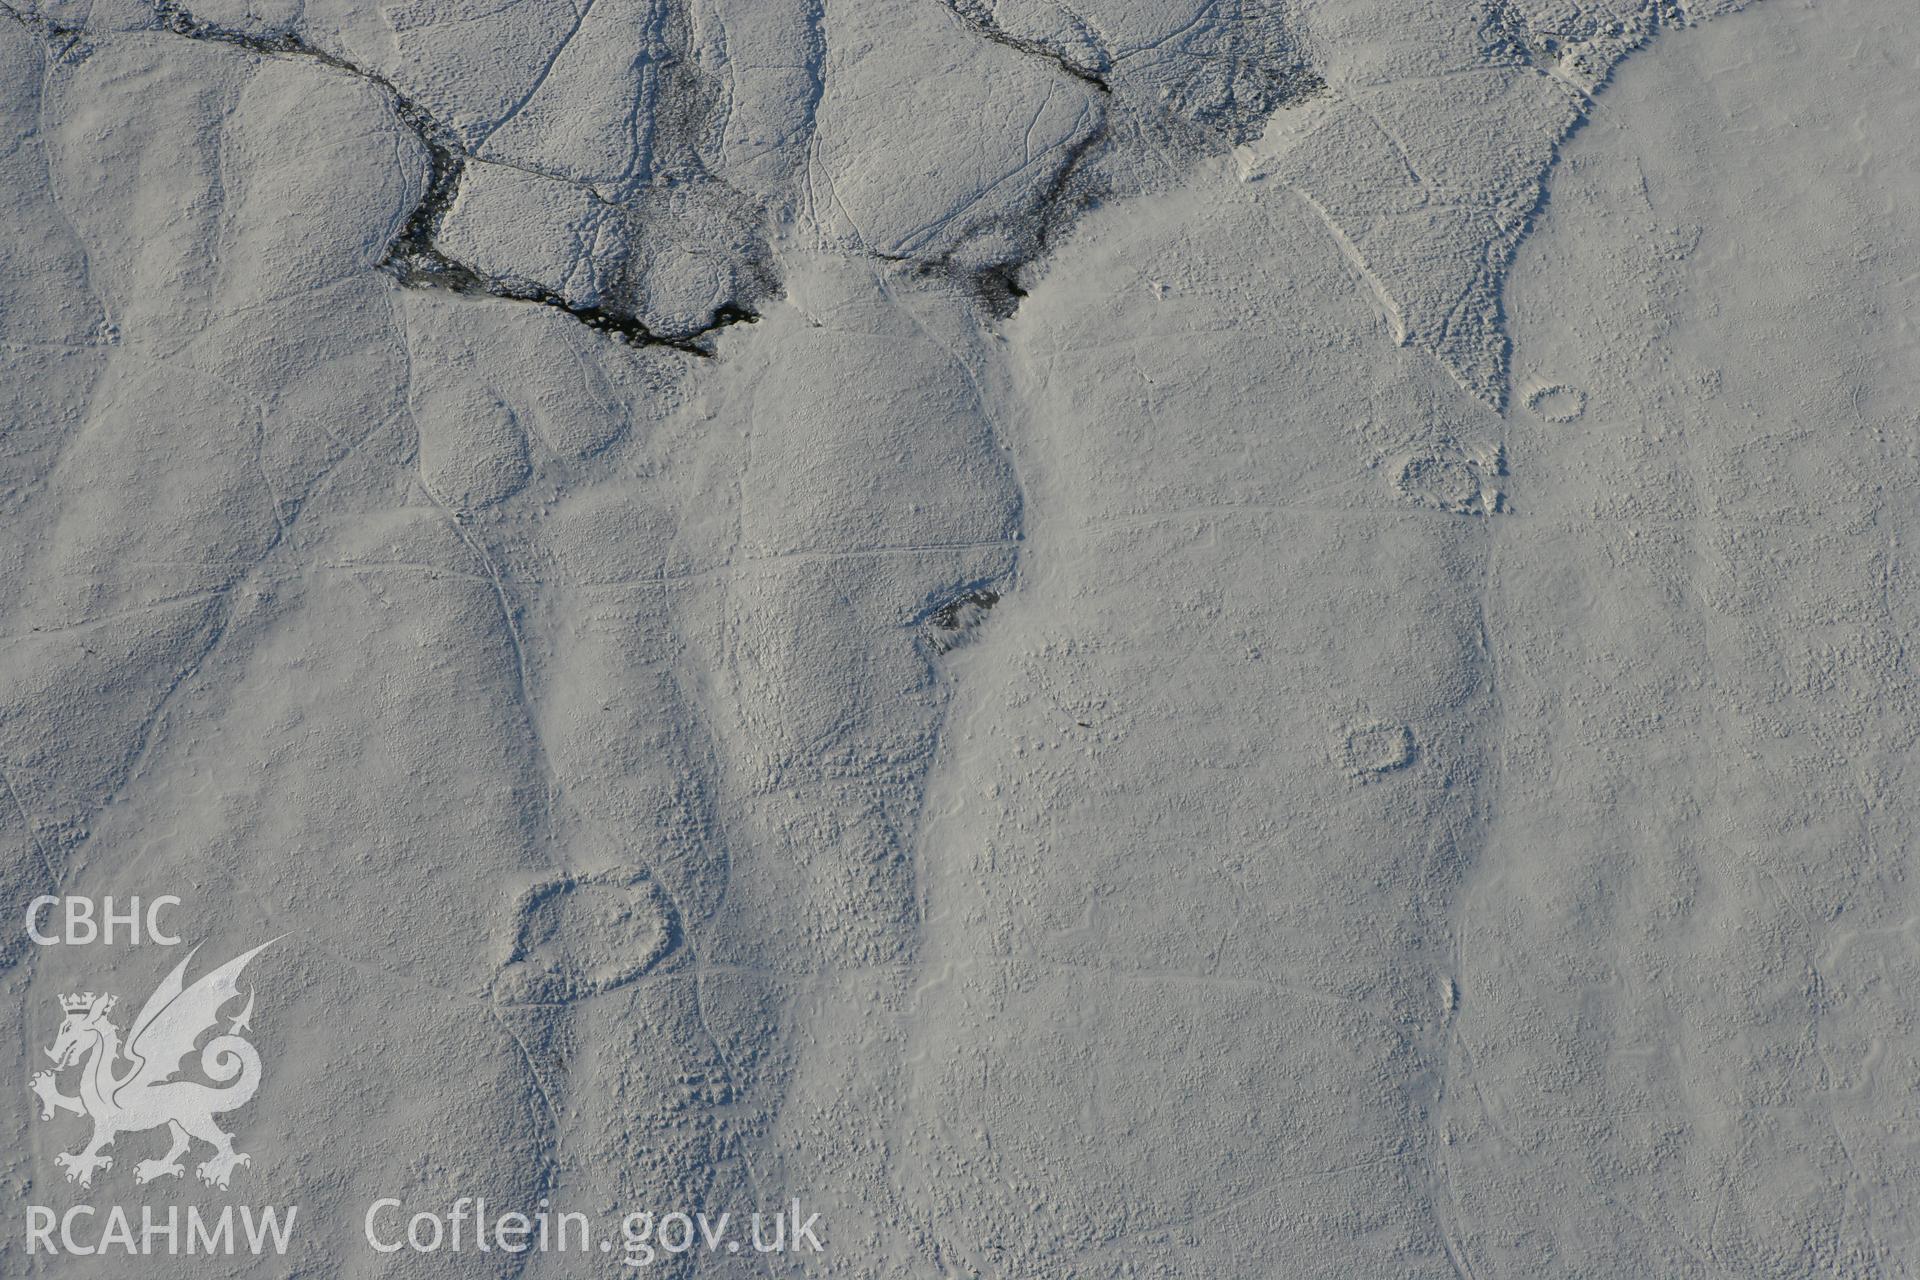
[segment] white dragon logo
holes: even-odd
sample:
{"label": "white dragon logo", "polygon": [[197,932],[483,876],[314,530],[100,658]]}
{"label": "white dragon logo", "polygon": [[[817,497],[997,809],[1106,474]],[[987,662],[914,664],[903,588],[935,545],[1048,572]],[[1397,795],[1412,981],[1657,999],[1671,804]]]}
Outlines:
{"label": "white dragon logo", "polygon": [[[138,1161],[135,1179],[141,1183],[185,1173],[180,1160],[195,1138],[214,1147],[214,1155],[197,1166],[200,1179],[225,1190],[235,1168],[252,1162],[214,1122],[213,1116],[242,1107],[254,1096],[261,1078],[261,1061],[253,1045],[238,1033],[250,1029],[253,994],[226,1033],[209,1040],[199,1054],[201,1070],[220,1087],[175,1078],[203,1034],[216,1027],[221,1009],[238,995],[237,981],[246,964],[273,942],[269,942],[240,956],[185,987],[183,978],[191,953],[159,985],[135,1019],[123,1049],[119,1029],[108,1017],[117,998],[92,992],[60,998],[65,1018],[48,1055],[57,1066],[34,1076],[30,1086],[42,1103],[44,1120],[61,1111],[90,1116],[96,1128],[85,1149],[55,1157],[68,1181],[90,1187],[96,1170],[112,1168],[113,1158],[102,1153],[121,1134],[168,1126],[173,1144],[163,1157]],[[78,1096],[59,1093],[55,1073],[82,1063]]]}

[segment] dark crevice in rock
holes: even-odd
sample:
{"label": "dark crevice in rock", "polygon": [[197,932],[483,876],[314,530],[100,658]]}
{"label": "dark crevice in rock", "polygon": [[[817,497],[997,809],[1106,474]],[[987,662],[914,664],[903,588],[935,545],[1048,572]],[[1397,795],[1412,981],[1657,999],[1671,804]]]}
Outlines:
{"label": "dark crevice in rock", "polygon": [[153,0],[153,9],[165,31],[191,39],[224,44],[262,54],[304,57],[377,83],[391,93],[397,93],[385,80],[315,46],[293,32],[248,33],[202,20],[171,0]]}
{"label": "dark crevice in rock", "polygon": [[999,602],[1000,597],[998,592],[986,588],[968,592],[956,599],[940,606],[930,616],[930,622],[937,628],[948,631],[957,631],[978,620],[978,615],[990,609]]}
{"label": "dark crevice in rock", "polygon": [[[173,0],[153,0],[154,11],[165,30],[185,38],[230,46],[265,56],[303,58],[355,77],[378,88],[387,99],[395,119],[421,142],[429,156],[424,194],[385,253],[379,268],[405,287],[443,289],[455,293],[537,304],[563,311],[586,326],[634,347],[666,347],[704,358],[714,353],[700,341],[717,330],[759,319],[749,308],[732,303],[721,305],[705,323],[687,332],[663,333],[651,329],[634,313],[616,308],[580,305],[538,285],[504,281],[485,275],[447,255],[435,243],[442,218],[456,196],[467,164],[491,164],[468,151],[455,133],[386,78],[315,45],[293,31],[251,33],[200,19]],[[588,185],[562,176],[522,170],[580,188],[604,203],[604,197]]]}
{"label": "dark crevice in rock", "polygon": [[975,585],[957,596],[931,609],[921,620],[931,649],[936,654],[949,652],[969,642],[973,634],[984,622],[988,613],[1001,601],[1001,593],[985,585]]}
{"label": "dark crevice in rock", "polygon": [[1108,69],[1104,66],[1094,67],[1077,62],[1064,54],[1037,41],[1012,35],[999,26],[988,5],[980,0],[945,0],[946,6],[959,19],[983,38],[1026,55],[1046,61],[1056,66],[1068,75],[1094,88],[1103,94],[1111,94],[1111,88],[1103,73]]}
{"label": "dark crevice in rock", "polygon": [[952,287],[971,296],[980,307],[997,320],[1009,320],[1030,292],[1020,275],[1028,262],[1025,258],[979,267],[967,267],[955,261],[951,253],[933,259],[917,259],[900,255],[875,254],[880,261],[911,267],[914,276],[924,280],[944,280]]}
{"label": "dark crevice in rock", "polygon": [[956,250],[930,260],[913,260],[919,276],[945,275],[967,290],[984,310],[999,320],[1011,319],[1033,287],[1033,266],[1047,256],[1062,231],[1109,193],[1105,185],[1089,177],[1088,162],[1108,139],[1104,126],[1095,129],[1071,148],[1045,186],[1036,195],[1026,213],[1011,227],[1002,226],[1015,246],[1013,253],[982,265],[964,265],[956,260]]}
{"label": "dark crevice in rock", "polygon": [[1034,205],[1022,254],[995,263],[975,273],[973,282],[976,293],[1001,319],[1010,318],[1028,292],[1030,268],[1049,253],[1060,233],[1108,194],[1106,186],[1089,175],[1088,162],[1106,143],[1109,135],[1103,125],[1074,145]]}
{"label": "dark crevice in rock", "polygon": [[[1177,64],[1185,69],[1149,98],[1154,81],[1121,78],[1120,87],[1096,105],[1101,121],[1071,147],[1022,212],[975,226],[963,242],[934,257],[887,257],[910,264],[921,277],[947,277],[997,320],[1011,319],[1038,282],[1040,265],[1082,215],[1107,200],[1163,188],[1179,181],[1187,160],[1226,151],[1260,133],[1272,113],[1327,93],[1326,83],[1277,30],[1255,40],[1248,36],[1213,58],[1188,57]],[[1004,36],[978,0],[948,0],[948,7],[982,35],[1081,70],[1086,68],[1039,44]],[[986,243],[996,244],[995,253],[981,252]]]}
{"label": "dark crevice in rock", "polygon": [[975,297],[985,309],[998,318],[1011,318],[1028,294],[1020,279],[1020,270],[1024,263],[1000,263],[981,268],[972,273],[970,284]]}
{"label": "dark crevice in rock", "polygon": [[721,329],[758,320],[759,314],[730,303],[717,308],[708,322],[697,329],[682,334],[658,334],[632,314],[618,309],[577,304],[550,290],[534,284],[488,278],[433,248],[430,238],[410,241],[404,232],[380,267],[406,287],[441,289],[453,293],[537,304],[563,311],[587,327],[633,347],[668,347],[697,357],[709,358],[715,353],[699,340]]}

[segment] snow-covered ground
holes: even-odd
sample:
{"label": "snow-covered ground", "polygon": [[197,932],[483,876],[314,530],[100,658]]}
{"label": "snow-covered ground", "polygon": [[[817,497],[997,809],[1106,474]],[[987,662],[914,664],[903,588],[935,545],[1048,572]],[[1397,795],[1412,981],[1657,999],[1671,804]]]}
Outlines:
{"label": "snow-covered ground", "polygon": [[[1919,955],[1907,770],[1917,742],[1904,543],[1920,526],[1918,27],[1899,0],[1299,0],[1271,5],[1171,0],[0,1],[0,887],[0,985],[19,1017],[0,1272],[202,1277],[194,1257],[80,1257],[29,1239],[28,1206],[299,1205],[288,1254],[222,1260],[243,1275],[574,1277],[631,1273],[631,1252],[380,1251],[362,1228],[371,1204],[737,1214],[802,1200],[825,1251],[690,1248],[640,1273],[729,1277],[1902,1277],[1919,1272]],[[90,1130],[28,1092],[76,992],[116,992],[119,1030],[193,944],[193,974],[284,934],[246,970],[260,1092],[220,1121],[254,1159],[222,1187],[135,1172],[165,1133],[126,1131],[83,1182],[68,1161]],[[181,946],[35,945],[20,924],[36,897],[173,897]]]}

